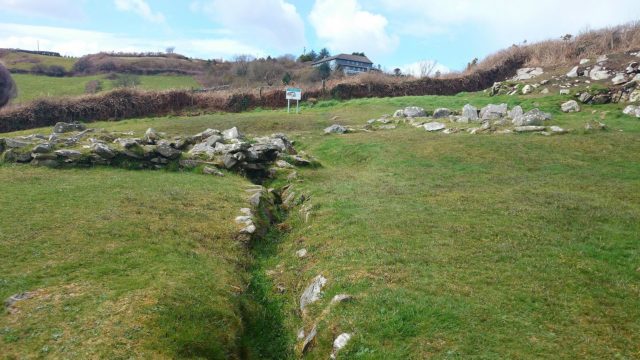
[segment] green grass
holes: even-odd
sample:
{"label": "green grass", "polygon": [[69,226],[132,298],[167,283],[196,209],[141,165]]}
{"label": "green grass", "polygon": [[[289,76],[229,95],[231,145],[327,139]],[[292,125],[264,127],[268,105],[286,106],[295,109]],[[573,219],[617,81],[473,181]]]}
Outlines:
{"label": "green grass", "polygon": [[0,180],[3,184],[0,209],[0,300],[24,291],[36,292],[34,298],[18,304],[18,314],[0,314],[0,345],[2,357],[109,358],[170,358],[183,357],[230,358],[239,354],[242,325],[239,296],[246,280],[240,270],[248,261],[244,249],[233,239],[236,230],[233,219],[246,201],[242,195],[246,181],[239,177],[213,178],[197,174],[101,169],[59,171],[23,166],[0,166]]}
{"label": "green grass", "polygon": [[77,58],[67,57],[60,57],[48,56],[16,52],[10,52],[0,58],[1,61],[10,69],[25,70],[30,71],[34,65],[52,66],[53,65],[62,66],[66,71],[70,71],[77,60]]}
{"label": "green grass", "polygon": [[[85,87],[88,82],[94,80],[98,80],[102,81],[104,91],[110,90],[114,88],[112,80],[105,79],[104,75],[73,77],[65,77],[59,78],[42,76],[27,74],[14,74],[13,77],[16,82],[18,89],[18,97],[13,101],[16,103],[22,103],[34,100],[40,98],[70,96],[77,96],[85,94]],[[201,87],[192,77],[188,76],[158,75],[143,75],[139,77],[141,84],[137,87],[144,90],[188,89]]]}
{"label": "green grass", "polygon": [[[277,358],[276,352],[290,353],[290,344],[298,329],[318,324],[318,338],[306,358],[328,358],[334,338],[343,331],[355,334],[339,357],[343,359],[504,358],[640,358],[640,350],[640,160],[640,121],[621,115],[622,105],[585,106],[580,114],[561,114],[558,106],[569,97],[488,97],[481,94],[463,94],[452,97],[415,97],[322,102],[314,108],[303,108],[301,115],[287,115],[283,110],[187,117],[170,117],[96,123],[97,127],[143,133],[148,126],[173,134],[195,133],[209,127],[222,129],[236,125],[245,133],[258,135],[282,132],[292,135],[299,147],[317,157],[323,166],[300,171],[303,181],[295,185],[309,194],[314,208],[310,223],[303,223],[297,211],[290,214],[282,233],[273,234],[252,250],[253,261],[234,276],[248,286],[251,303],[233,316],[244,315],[246,358]],[[553,113],[552,124],[575,130],[565,136],[434,134],[401,125],[397,130],[325,136],[321,130],[334,122],[353,126],[408,105],[460,109],[468,102],[478,106],[490,103],[522,104],[526,111],[534,106]],[[30,225],[34,219],[68,229],[52,210],[67,206],[48,206],[23,194],[37,194],[29,180],[37,170],[46,173],[47,188],[60,189],[71,174],[81,176],[83,186],[106,188],[110,198],[130,189],[109,178],[112,171],[129,179],[128,186],[146,186],[138,181],[157,181],[152,176],[176,176],[175,183],[190,182],[194,175],[104,170],[52,171],[18,167],[2,167],[3,184],[19,175],[12,185],[4,187],[2,226],[22,229],[17,232],[43,254],[62,239],[38,240],[48,232]],[[5,235],[0,241],[11,244],[1,258],[13,259],[0,271],[4,276],[19,277],[27,258],[36,269],[49,266],[32,248],[12,246],[15,236]],[[310,307],[302,319],[297,309],[299,296],[312,278],[321,273],[328,278],[324,298]],[[124,354],[134,356],[139,348],[163,351],[165,356],[189,357],[176,351],[176,340],[160,343],[141,334],[140,344],[134,343]],[[74,190],[73,201],[109,214],[103,201],[91,202],[95,194]],[[64,269],[78,274],[73,280],[56,283],[89,283],[96,278],[73,261]],[[3,345],[36,349],[11,329]],[[356,296],[355,301],[328,308],[329,299],[340,292]],[[610,130],[590,133],[582,131],[585,121],[602,120]],[[182,340],[198,338],[196,320],[175,334]],[[1,294],[49,286],[35,280],[22,280],[26,285],[13,287]],[[196,289],[195,281],[157,283],[163,289],[181,283],[184,289]],[[194,220],[182,216],[170,223],[187,229]],[[176,245],[163,236],[171,229],[160,227],[158,244]],[[139,228],[123,222],[113,228],[121,232]],[[220,192],[212,192],[205,203],[219,204]],[[310,255],[301,261],[294,252],[305,247]],[[43,317],[52,330],[63,320]],[[89,215],[62,212],[69,221]],[[112,261],[125,261],[125,254],[113,254]],[[198,289],[198,299],[214,289]],[[46,196],[69,198],[51,190]],[[275,290],[275,283],[287,289],[282,294]],[[94,260],[95,267],[107,266],[107,262]],[[50,131],[36,128],[19,134]],[[125,267],[120,276],[136,272]],[[199,192],[187,187],[184,196]],[[173,305],[180,308],[183,304],[176,298]],[[147,264],[163,263],[158,257]],[[176,203],[167,198],[166,208]],[[48,278],[39,272],[34,279]],[[91,318],[87,312],[77,318]],[[167,222],[159,217],[158,226]]]}

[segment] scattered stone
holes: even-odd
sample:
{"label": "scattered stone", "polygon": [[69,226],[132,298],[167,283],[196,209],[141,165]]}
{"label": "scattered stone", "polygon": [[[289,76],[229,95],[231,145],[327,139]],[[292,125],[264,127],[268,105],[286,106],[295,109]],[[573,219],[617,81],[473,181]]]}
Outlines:
{"label": "scattered stone", "polygon": [[518,133],[531,132],[535,132],[544,131],[546,127],[542,126],[516,126],[514,129],[514,131]]}
{"label": "scattered stone", "polygon": [[540,93],[540,94],[544,94],[545,95],[550,93],[549,89],[547,88],[545,88],[541,90]]}
{"label": "scattered stone", "polygon": [[462,113],[462,117],[466,118],[468,123],[468,121],[476,121],[479,119],[478,114],[478,109],[470,104],[466,104],[463,108]]}
{"label": "scattered stone", "polygon": [[566,102],[561,105],[561,110],[566,113],[577,112],[581,111],[580,110],[580,107],[578,103],[574,100],[571,100]]}
{"label": "scattered stone", "polygon": [[581,103],[585,104],[590,102],[593,97],[590,93],[586,92],[584,92],[580,94],[578,98]]}
{"label": "scattered stone", "polygon": [[250,235],[254,234],[255,233],[257,229],[255,225],[254,224],[250,224],[242,229],[240,231],[241,234]]}
{"label": "scattered stone", "polygon": [[155,144],[158,140],[162,139],[158,133],[155,129],[151,128],[148,128],[145,133],[142,139],[143,143],[148,144]]}
{"label": "scattered stone", "polygon": [[231,140],[239,139],[241,136],[240,132],[238,131],[237,127],[234,127],[223,131],[222,133],[223,139],[228,141]]}
{"label": "scattered stone", "polygon": [[115,157],[116,155],[115,151],[105,144],[103,143],[97,142],[93,144],[92,143],[91,148],[92,152],[104,159],[111,159]]}
{"label": "scattered stone", "polygon": [[168,159],[175,159],[179,158],[182,154],[182,152],[181,151],[170,146],[170,144],[166,142],[162,142],[158,144],[156,148],[156,152],[162,156]]}
{"label": "scattered stone", "polygon": [[49,143],[44,143],[36,145],[32,150],[32,153],[42,153],[40,154],[48,153],[52,152],[54,147],[53,144]]}
{"label": "scattered stone", "polygon": [[391,124],[387,125],[381,125],[376,129],[381,130],[392,130],[396,129],[396,125],[392,125]]}
{"label": "scattered stone", "polygon": [[336,359],[337,357],[337,353],[343,348],[347,345],[352,336],[351,334],[347,333],[342,333],[334,340],[333,345],[333,351],[330,357],[332,359]]}
{"label": "scattered stone", "polygon": [[606,55],[602,55],[597,58],[596,62],[599,63],[605,62],[608,61],[608,55],[604,54]]}
{"label": "scattered stone", "polygon": [[307,255],[307,250],[305,249],[301,249],[297,251],[296,252],[296,256],[299,258],[305,258]]}
{"label": "scattered stone", "polygon": [[328,280],[321,275],[319,275],[314,278],[309,286],[305,290],[301,296],[300,301],[300,310],[303,311],[305,307],[311,304],[320,299],[322,289]]}
{"label": "scattered stone", "polygon": [[520,116],[515,117],[512,122],[514,126],[540,126],[544,124],[544,121],[551,119],[551,114],[542,112],[538,109],[533,109]]}
{"label": "scattered stone", "polygon": [[634,116],[638,118],[640,118],[640,106],[630,105],[623,110],[623,113],[626,115]]}
{"label": "scattered stone", "polygon": [[625,75],[621,73],[617,73],[612,80],[613,85],[619,85],[624,83],[627,81]]}
{"label": "scattered stone", "polygon": [[635,89],[629,96],[629,102],[640,102],[640,89]]}
{"label": "scattered stone", "polygon": [[405,117],[404,112],[405,111],[401,109],[396,111],[395,111],[393,115],[394,118],[398,118]]}
{"label": "scattered stone", "polygon": [[446,125],[442,123],[438,122],[430,122],[423,125],[425,130],[430,132],[434,132],[444,130],[446,127]]}
{"label": "scattered stone", "polygon": [[600,66],[594,66],[594,68],[590,71],[589,76],[592,80],[596,81],[601,80],[605,80],[611,77],[611,75],[608,70],[607,70]]}
{"label": "scattered stone", "polygon": [[305,353],[309,348],[311,344],[317,335],[317,327],[315,324],[312,329],[309,333],[305,338],[302,345],[302,353]]}
{"label": "scattered stone", "polygon": [[344,134],[348,132],[348,129],[344,126],[336,124],[334,124],[324,129],[324,133],[327,134]]}
{"label": "scattered stone", "polygon": [[576,66],[570,70],[566,75],[567,77],[571,78],[575,78],[584,74],[584,70],[579,66]]}
{"label": "scattered stone", "polygon": [[439,108],[434,111],[433,118],[436,119],[445,118],[450,116],[451,114],[451,110],[447,108]]}
{"label": "scattered stone", "polygon": [[569,132],[567,130],[557,126],[550,126],[549,130],[554,134],[565,134]]}
{"label": "scattered stone", "polygon": [[521,91],[523,95],[527,95],[529,94],[533,91],[533,87],[530,85],[525,85],[522,89]]}
{"label": "scattered stone", "polygon": [[212,166],[205,166],[203,169],[203,174],[208,175],[212,175],[222,177],[226,176],[217,168]]}
{"label": "scattered stone", "polygon": [[585,125],[585,130],[606,130],[607,126],[603,123],[594,120],[587,122]]}
{"label": "scattered stone", "polygon": [[579,63],[581,64],[579,65],[583,65],[588,63],[592,60],[586,58],[585,59],[581,59]]}
{"label": "scattered stone", "polygon": [[610,103],[612,99],[611,95],[607,93],[602,93],[604,94],[598,94],[594,96],[593,97],[590,102],[595,105],[604,104]]}
{"label": "scattered stone", "polygon": [[32,145],[32,143],[30,142],[25,141],[16,139],[7,138],[5,139],[4,140],[4,145],[8,148],[15,148],[15,149],[19,148],[23,148]]}
{"label": "scattered stone", "polygon": [[406,107],[403,111],[404,116],[407,117],[426,117],[427,115],[426,111],[423,108],[412,106],[408,107]]}
{"label": "scattered stone", "polygon": [[343,302],[347,302],[353,300],[353,296],[346,294],[337,294],[339,295],[335,295],[332,299],[330,303],[334,305]]}
{"label": "scattered stone", "polygon": [[68,150],[64,149],[66,150],[56,150],[55,153],[58,156],[64,159],[65,162],[71,162],[79,159],[82,157],[82,153],[76,150]]}
{"label": "scattered stone", "polygon": [[521,106],[517,105],[515,106],[514,106],[512,110],[508,112],[508,117],[512,119],[516,119],[518,117],[523,115],[524,113],[524,112]]}
{"label": "scattered stone", "polygon": [[493,120],[501,118],[506,116],[508,109],[508,105],[503,103],[499,105],[490,104],[481,109],[480,118],[483,120]]}
{"label": "scattered stone", "polygon": [[54,125],[53,133],[64,133],[78,131],[82,131],[86,130],[86,126],[83,124],[78,122],[68,123],[63,122],[59,122]]}
{"label": "scattered stone", "polygon": [[570,90],[568,89],[561,89],[560,91],[560,95],[570,95]]}
{"label": "scattered stone", "polygon": [[4,305],[6,309],[10,312],[15,312],[12,309],[16,303],[32,298],[35,294],[31,292],[23,292],[25,293],[21,293],[15,294],[11,296],[4,301]]}
{"label": "scattered stone", "polygon": [[513,80],[518,81],[524,80],[528,80],[543,74],[544,72],[542,68],[538,67],[536,68],[522,68],[517,70],[517,73]]}

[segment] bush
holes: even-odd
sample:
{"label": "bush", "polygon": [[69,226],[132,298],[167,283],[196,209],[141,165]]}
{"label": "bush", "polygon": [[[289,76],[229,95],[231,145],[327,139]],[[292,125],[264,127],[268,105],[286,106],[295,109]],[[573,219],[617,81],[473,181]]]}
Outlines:
{"label": "bush", "polygon": [[140,84],[140,80],[139,76],[130,74],[120,74],[114,82],[114,87],[119,88],[130,88],[135,87]]}
{"label": "bush", "polygon": [[13,98],[17,95],[17,89],[15,83],[12,78],[8,70],[0,63],[0,108],[4,106]]}
{"label": "bush", "polygon": [[94,94],[99,92],[103,90],[103,88],[102,81],[98,80],[93,80],[88,82],[87,82],[85,86],[85,93],[88,94]]}
{"label": "bush", "polygon": [[31,72],[34,74],[55,77],[64,77],[67,73],[64,67],[58,65],[54,65],[48,66],[41,64],[37,64],[31,67]]}

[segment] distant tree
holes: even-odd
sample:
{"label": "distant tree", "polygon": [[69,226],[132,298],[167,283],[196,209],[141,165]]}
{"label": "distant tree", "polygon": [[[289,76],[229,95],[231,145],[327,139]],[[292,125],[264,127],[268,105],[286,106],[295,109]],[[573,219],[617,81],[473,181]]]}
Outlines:
{"label": "distant tree", "polygon": [[318,66],[317,69],[319,75],[322,80],[325,80],[329,78],[331,74],[331,68],[327,62],[325,62]]}
{"label": "distant tree", "polygon": [[399,68],[395,68],[394,71],[394,75],[397,76],[401,76],[402,74],[401,69]]}
{"label": "distant tree", "polygon": [[302,54],[304,55],[300,55],[300,57],[298,59],[299,62],[309,62],[314,61],[314,60],[310,54]]}
{"label": "distant tree", "polygon": [[236,75],[242,77],[247,76],[249,71],[249,62],[250,62],[256,59],[253,56],[244,54],[246,55],[238,55],[234,57],[234,62],[235,62],[234,66]]}
{"label": "distant tree", "polygon": [[364,52],[354,52],[351,54],[357,56],[361,56],[365,57],[366,56]]}
{"label": "distant tree", "polygon": [[421,61],[419,64],[420,77],[429,77],[433,71],[437,64],[437,62],[432,60],[424,60],[426,61]]}
{"label": "distant tree", "polygon": [[0,108],[4,106],[12,99],[17,95],[17,88],[15,83],[9,71],[0,63]]}
{"label": "distant tree", "polygon": [[330,57],[331,55],[328,49],[326,48],[322,48],[318,54],[318,59],[323,59],[327,57]]}
{"label": "distant tree", "polygon": [[166,48],[166,53],[169,54],[174,54],[176,48],[175,46],[171,46]]}
{"label": "distant tree", "polygon": [[561,39],[564,41],[568,41],[567,42],[571,40],[573,37],[574,36],[570,34],[566,34],[562,36],[561,35]]}
{"label": "distant tree", "polygon": [[93,62],[87,57],[83,57],[74,63],[72,70],[74,74],[84,74],[92,72],[92,71],[94,67]]}
{"label": "distant tree", "polygon": [[114,80],[114,87],[119,88],[132,88],[137,86],[140,84],[140,80],[139,76],[131,74],[122,74],[118,75],[116,80]]}
{"label": "distant tree", "polygon": [[282,78],[282,83],[285,85],[289,85],[291,83],[292,79],[292,77],[290,73],[286,71]]}
{"label": "distant tree", "polygon": [[441,76],[442,75],[440,70],[437,70],[435,74],[434,73],[434,78],[440,78]]}
{"label": "distant tree", "polygon": [[265,82],[268,86],[272,86],[277,80],[282,78],[284,71],[282,65],[276,62],[264,59],[260,59],[262,60],[257,60],[250,63],[250,79],[256,82]]}
{"label": "distant tree", "polygon": [[318,54],[313,50],[311,50],[308,55],[309,55],[309,56],[311,60],[311,61],[315,61],[318,60]]}

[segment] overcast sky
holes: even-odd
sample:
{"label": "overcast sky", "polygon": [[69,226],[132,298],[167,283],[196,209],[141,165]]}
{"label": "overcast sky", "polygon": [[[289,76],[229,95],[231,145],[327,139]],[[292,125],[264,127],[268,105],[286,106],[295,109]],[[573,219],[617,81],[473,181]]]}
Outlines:
{"label": "overcast sky", "polygon": [[640,20],[640,0],[576,1],[540,0],[530,1],[498,0],[212,0],[0,0],[0,47],[35,49],[39,41],[41,50],[49,50],[77,56],[102,51],[161,51],[173,45],[178,53],[201,58],[231,58],[239,53],[259,56],[289,54],[299,55],[305,50],[326,47],[333,53],[365,52],[375,64],[381,64],[385,69],[404,68],[423,60],[436,60],[445,68],[460,70],[474,57],[480,58],[512,44],[560,37],[565,33],[575,34],[588,28],[595,29]]}

